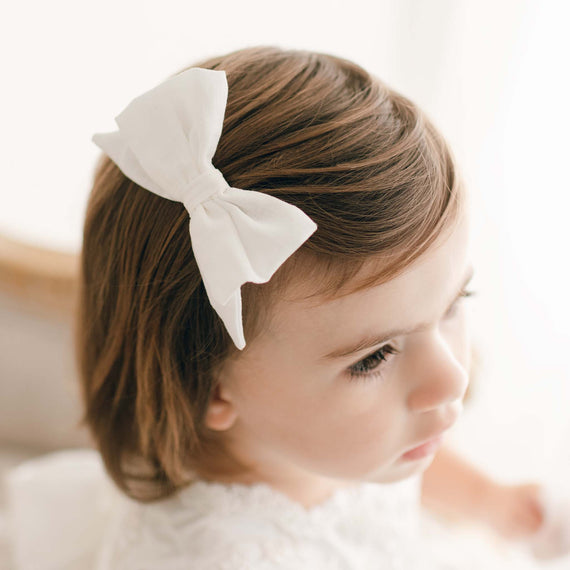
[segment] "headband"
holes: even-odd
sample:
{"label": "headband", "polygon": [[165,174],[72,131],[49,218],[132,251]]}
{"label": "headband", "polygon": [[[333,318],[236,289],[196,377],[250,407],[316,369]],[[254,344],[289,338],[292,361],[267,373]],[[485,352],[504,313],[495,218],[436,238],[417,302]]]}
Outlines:
{"label": "headband", "polygon": [[95,134],[91,140],[106,153],[126,176],[140,186],[164,198],[183,203],[190,216],[189,231],[193,251],[210,303],[222,320],[236,347],[241,350],[245,347],[242,317],[241,285],[246,282],[266,283],[283,262],[313,234],[318,227],[300,208],[262,192],[240,189],[229,186],[221,172],[213,166],[212,161],[222,130],[228,90],[225,72],[198,68],[192,68],[170,78],[133,100],[115,119],[119,131]]}

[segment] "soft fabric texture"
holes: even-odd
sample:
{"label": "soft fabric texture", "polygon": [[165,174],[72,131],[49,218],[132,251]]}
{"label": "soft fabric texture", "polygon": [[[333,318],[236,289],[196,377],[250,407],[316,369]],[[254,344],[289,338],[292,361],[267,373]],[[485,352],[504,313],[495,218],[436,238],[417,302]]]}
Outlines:
{"label": "soft fabric texture", "polygon": [[14,540],[17,558],[16,570],[326,570],[522,570],[569,567],[569,558],[547,566],[533,560],[525,552],[468,527],[451,527],[420,508],[421,474],[392,484],[364,483],[340,490],[320,505],[307,509],[265,484],[247,485],[198,481],[171,497],[151,504],[141,504],[123,496],[111,485],[103,470],[99,454],[90,450],[69,450],[29,461],[12,471],[8,479]]}
{"label": "soft fabric texture", "polygon": [[7,532],[15,570],[89,570],[93,567],[108,519],[112,516],[116,502],[121,497],[105,473],[99,453],[89,449],[71,449],[51,453],[25,461],[13,469],[8,470],[4,481],[7,501]]}
{"label": "soft fabric texture", "polygon": [[172,77],[133,100],[116,118],[119,131],[95,134],[92,139],[117,165],[126,176],[144,188],[166,199],[182,202],[190,215],[190,233],[192,248],[210,302],[224,323],[236,347],[241,350],[245,347],[242,319],[241,285],[247,282],[266,283],[275,272],[316,230],[317,226],[301,209],[274,196],[257,191],[230,187],[219,170],[211,164],[222,132],[228,89],[225,71],[191,68]]}

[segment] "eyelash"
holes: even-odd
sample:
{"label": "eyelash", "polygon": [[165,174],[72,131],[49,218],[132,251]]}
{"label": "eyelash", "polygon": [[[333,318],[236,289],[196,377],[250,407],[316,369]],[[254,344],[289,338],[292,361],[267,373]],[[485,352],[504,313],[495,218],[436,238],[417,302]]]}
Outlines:
{"label": "eyelash", "polygon": [[[395,355],[401,352],[389,343],[381,347],[373,353],[362,360],[353,365],[348,368],[348,372],[350,381],[365,381],[370,380],[376,377],[380,377],[382,372],[382,365],[387,359],[387,355]],[[456,301],[445,315],[449,317],[453,315],[458,302],[465,298],[473,296],[476,292],[464,289],[460,293]],[[375,360],[377,364],[367,367],[364,363],[369,360]],[[364,371],[359,369],[364,368]]]}
{"label": "eyelash", "polygon": [[[362,360],[353,365],[348,368],[348,373],[351,381],[368,380],[381,375],[381,364],[387,360],[386,356],[389,354],[397,354],[401,352],[391,345],[389,344],[383,346],[373,353]],[[373,366],[368,367],[364,364],[369,360],[376,360],[377,363]],[[364,368],[364,371],[359,370],[359,368]]]}
{"label": "eyelash", "polygon": [[447,316],[451,316],[453,315],[458,304],[463,298],[471,297],[471,296],[475,295],[475,291],[463,289],[460,293],[456,301],[450,308],[450,309],[446,315]]}

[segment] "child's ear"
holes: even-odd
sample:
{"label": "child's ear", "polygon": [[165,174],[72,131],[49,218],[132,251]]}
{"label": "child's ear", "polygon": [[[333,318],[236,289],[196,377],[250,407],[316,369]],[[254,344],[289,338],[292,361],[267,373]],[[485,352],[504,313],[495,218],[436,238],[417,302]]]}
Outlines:
{"label": "child's ear", "polygon": [[214,393],[207,409],[205,419],[206,426],[213,430],[220,431],[229,429],[233,424],[237,417],[237,412],[225,388],[218,382],[215,388]]}

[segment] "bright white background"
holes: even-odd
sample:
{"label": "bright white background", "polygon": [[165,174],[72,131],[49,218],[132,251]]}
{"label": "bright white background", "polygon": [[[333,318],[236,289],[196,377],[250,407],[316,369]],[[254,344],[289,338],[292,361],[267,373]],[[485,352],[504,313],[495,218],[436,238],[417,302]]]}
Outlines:
{"label": "bright white background", "polygon": [[498,477],[513,480],[537,478],[555,481],[570,476],[569,418],[570,399],[568,265],[568,135],[570,131],[568,71],[569,41],[567,27],[569,12],[565,2],[550,0],[373,0],[329,1],[290,0],[284,4],[257,0],[199,2],[184,0],[99,0],[95,2],[23,0],[10,6],[10,17],[0,18],[2,89],[0,145],[0,232],[71,252],[79,250],[83,214],[98,149],[90,140],[92,133],[114,130],[113,118],[134,97],[184,66],[210,56],[258,43],[331,52],[355,60],[420,104],[449,139],[471,190],[476,298],[468,301],[473,309],[473,333],[482,356],[482,368],[474,389],[473,402],[451,435],[462,451]]}

